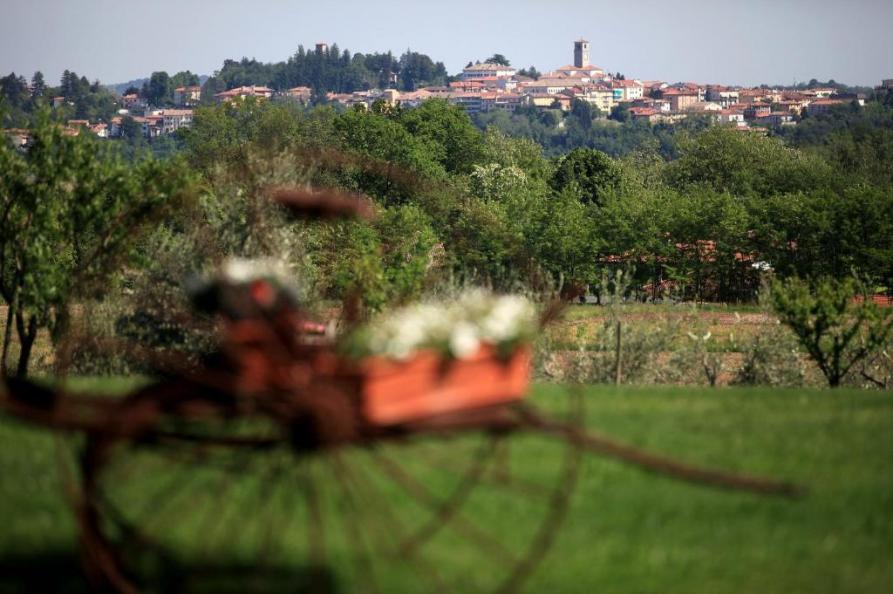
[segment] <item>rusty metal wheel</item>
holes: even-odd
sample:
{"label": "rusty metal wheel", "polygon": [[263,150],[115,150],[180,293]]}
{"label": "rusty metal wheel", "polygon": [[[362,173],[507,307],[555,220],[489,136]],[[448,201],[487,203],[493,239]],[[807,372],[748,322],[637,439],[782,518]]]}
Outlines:
{"label": "rusty metal wheel", "polygon": [[[80,514],[85,558],[94,584],[124,593],[165,591],[312,592],[516,592],[546,552],[561,523],[578,470],[581,446],[543,431],[517,432],[481,424],[475,431],[420,433],[305,451],[273,420],[261,416],[232,419],[221,417],[196,423],[162,416],[150,429],[117,436],[101,432],[88,435],[82,459],[83,496]],[[568,421],[581,418],[577,409],[567,406]]]}

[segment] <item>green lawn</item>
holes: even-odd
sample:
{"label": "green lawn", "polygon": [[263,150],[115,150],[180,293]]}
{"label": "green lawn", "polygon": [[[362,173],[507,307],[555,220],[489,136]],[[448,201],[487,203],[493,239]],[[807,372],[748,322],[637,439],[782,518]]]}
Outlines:
{"label": "green lawn", "polygon": [[[526,584],[524,592],[591,593],[887,592],[893,583],[893,394],[855,391],[591,387],[585,393],[587,424],[604,433],[693,462],[790,479],[809,488],[807,497],[794,501],[718,491],[662,478],[592,455],[585,455],[568,514],[549,555]],[[438,579],[453,585],[453,592],[470,592],[491,587],[504,573],[499,556],[520,554],[548,509],[548,500],[529,485],[558,484],[567,452],[559,444],[533,437],[515,437],[490,459],[482,485],[472,493],[462,510],[466,522],[453,522],[422,548],[422,561],[408,566],[386,554],[398,537],[425,523],[429,514],[417,496],[408,495],[375,454],[347,451],[333,458],[294,460],[279,452],[253,457],[235,474],[212,464],[171,461],[152,452],[133,452],[111,467],[109,495],[130,519],[146,525],[167,555],[142,567],[160,592],[177,589],[171,579],[203,591],[263,591],[265,587],[295,590],[311,554],[305,484],[314,483],[324,524],[325,558],[333,591],[400,592],[434,591]],[[66,504],[59,470],[76,440],[55,440],[43,432],[6,420],[0,423],[0,593],[19,589],[69,591],[83,587],[78,576],[74,524]],[[487,442],[476,436],[385,448],[383,454],[441,499],[460,483],[456,470],[480,460]],[[559,386],[539,385],[532,398],[545,409],[557,409],[568,398]],[[256,566],[258,557],[269,567],[263,581],[240,582],[242,569]],[[468,533],[498,534],[499,545],[484,544]],[[510,476],[512,487],[495,479]]]}

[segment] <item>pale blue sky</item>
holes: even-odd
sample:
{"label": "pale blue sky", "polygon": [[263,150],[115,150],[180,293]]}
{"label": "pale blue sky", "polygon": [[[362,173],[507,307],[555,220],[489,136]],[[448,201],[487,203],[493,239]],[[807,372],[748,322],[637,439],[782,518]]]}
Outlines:
{"label": "pale blue sky", "polygon": [[318,41],[335,42],[352,52],[393,51],[398,55],[409,47],[444,62],[453,74],[469,61],[502,52],[517,66],[534,65],[543,71],[572,61],[572,41],[582,36],[592,41],[592,63],[636,78],[741,84],[784,83],[815,78],[870,85],[893,76],[893,0],[610,0],[513,0],[457,0],[434,2],[415,0],[251,0],[153,0],[135,3],[118,0],[0,0],[0,75],[11,71],[28,76],[39,68],[54,84],[65,67],[108,84],[146,76],[154,70],[186,70],[211,75],[226,58],[254,57],[264,61],[282,61],[302,43],[308,48]]}

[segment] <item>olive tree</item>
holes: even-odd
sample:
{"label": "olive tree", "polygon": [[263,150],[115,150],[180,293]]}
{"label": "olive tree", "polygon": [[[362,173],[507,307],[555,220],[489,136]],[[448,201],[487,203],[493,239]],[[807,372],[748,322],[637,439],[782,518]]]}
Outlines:
{"label": "olive tree", "polygon": [[773,283],[771,291],[772,308],[782,321],[793,330],[803,347],[818,366],[832,388],[839,386],[843,378],[860,362],[877,350],[884,347],[893,337],[893,310],[880,308],[860,290],[860,283],[851,278],[841,280],[823,278],[811,283],[793,276],[782,282]]}

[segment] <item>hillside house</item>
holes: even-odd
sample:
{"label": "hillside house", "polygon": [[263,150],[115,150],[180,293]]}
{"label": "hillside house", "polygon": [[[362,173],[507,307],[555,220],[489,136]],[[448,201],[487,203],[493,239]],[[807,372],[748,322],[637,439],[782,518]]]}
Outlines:
{"label": "hillside house", "polygon": [[674,88],[671,87],[660,91],[660,98],[669,101],[670,105],[670,110],[674,112],[683,112],[689,107],[699,102],[699,95],[697,90]]}
{"label": "hillside house", "polygon": [[778,111],[776,112],[771,112],[756,118],[751,122],[755,125],[774,127],[794,124],[794,115],[789,111]]}
{"label": "hillside house", "polygon": [[770,114],[772,110],[770,104],[764,103],[755,103],[748,106],[743,112],[745,120],[749,121],[758,119],[758,118],[766,116]]}
{"label": "hillside house", "polygon": [[460,107],[470,114],[479,113],[482,109],[482,93],[478,92],[458,92],[450,95],[448,101],[449,103]]}
{"label": "hillside house", "polygon": [[524,83],[521,87],[523,92],[535,94],[558,94],[582,84],[578,81],[567,79],[542,78],[537,81],[533,81],[528,83]]}
{"label": "hillside house", "polygon": [[287,98],[295,100],[305,104],[309,103],[312,97],[312,88],[305,86],[299,86],[288,89],[283,93]]}
{"label": "hillside house", "polygon": [[147,102],[137,94],[133,93],[121,97],[121,105],[126,109],[130,111],[137,110],[141,110],[147,108]]}
{"label": "hillside house", "polygon": [[732,109],[724,109],[715,114],[715,118],[719,123],[732,124],[743,124],[745,121],[744,115],[742,110]]}
{"label": "hillside house", "polygon": [[201,86],[185,86],[176,88],[173,95],[173,100],[176,105],[181,106],[194,106],[199,104],[201,97]]}
{"label": "hillside house", "polygon": [[610,83],[614,92],[614,98],[615,102],[625,102],[638,100],[644,97],[644,87],[640,80],[614,80]]}
{"label": "hillside house", "polygon": [[182,128],[187,128],[191,126],[193,121],[193,110],[189,109],[165,109],[157,112],[152,115],[159,115],[162,117],[161,124],[162,134],[170,134]]}
{"label": "hillside house", "polygon": [[583,88],[577,97],[588,102],[596,107],[601,111],[608,114],[616,104],[614,91],[610,86],[604,85],[590,85]]}
{"label": "hillside house", "polygon": [[242,86],[215,94],[215,100],[219,104],[235,100],[242,100],[248,97],[254,97],[262,99],[268,99],[273,95],[273,90],[264,86]]}
{"label": "hillside house", "polygon": [[719,104],[724,109],[725,109],[739,102],[739,90],[717,85],[708,85],[705,94],[705,100]]}
{"label": "hillside house", "polygon": [[629,113],[634,121],[646,121],[650,123],[654,123],[660,121],[665,115],[651,107],[644,107],[638,106],[629,108]]}
{"label": "hillside house", "polygon": [[835,107],[845,104],[844,100],[834,99],[819,99],[809,103],[807,107],[807,114],[810,116],[820,115],[826,113]]}
{"label": "hillside house", "polygon": [[478,62],[463,69],[463,71],[459,76],[460,80],[464,81],[495,77],[510,77],[515,75],[516,69],[509,66],[504,66],[497,64],[482,63]]}
{"label": "hillside house", "polygon": [[572,103],[572,97],[560,94],[525,94],[522,98],[522,103],[540,109],[559,109],[563,111],[569,111]]}

